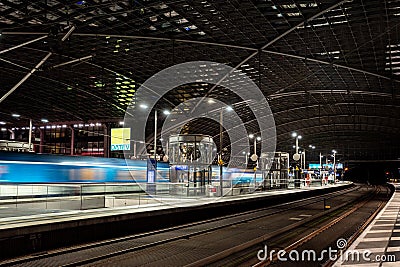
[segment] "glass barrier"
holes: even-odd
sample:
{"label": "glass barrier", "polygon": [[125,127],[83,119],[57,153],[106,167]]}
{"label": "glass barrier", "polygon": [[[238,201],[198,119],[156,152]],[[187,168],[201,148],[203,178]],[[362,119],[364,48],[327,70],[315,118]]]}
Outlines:
{"label": "glass barrier", "polygon": [[[152,205],[160,205],[182,203],[193,201],[193,199],[219,197],[221,193],[220,185],[219,181],[212,181],[210,185],[201,186],[185,183],[125,184],[110,184],[106,183],[96,184],[0,184],[0,208],[38,209],[47,210],[77,210],[103,208],[112,208],[128,206],[137,207],[142,207]],[[291,176],[287,181],[283,181],[283,187],[277,182],[277,188],[267,188],[263,187],[263,180],[250,181],[249,183],[235,184],[230,180],[223,180],[223,192],[224,196],[235,196],[245,194],[253,193],[256,187],[258,192],[265,192],[280,189],[294,189],[294,180]],[[332,184],[323,179],[301,179],[300,184],[302,189],[330,186]]]}

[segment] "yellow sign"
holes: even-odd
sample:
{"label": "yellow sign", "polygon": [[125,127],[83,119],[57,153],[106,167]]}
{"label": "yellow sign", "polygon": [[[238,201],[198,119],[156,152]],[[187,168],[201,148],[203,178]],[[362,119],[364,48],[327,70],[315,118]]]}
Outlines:
{"label": "yellow sign", "polygon": [[130,150],[131,128],[112,128],[111,131],[111,149],[112,151],[121,150]]}

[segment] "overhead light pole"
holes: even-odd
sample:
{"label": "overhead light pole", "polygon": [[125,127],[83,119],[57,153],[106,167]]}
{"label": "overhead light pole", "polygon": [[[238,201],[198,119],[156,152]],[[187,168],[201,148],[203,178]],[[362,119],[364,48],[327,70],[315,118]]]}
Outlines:
{"label": "overhead light pole", "polygon": [[[295,138],[296,142],[295,146],[296,152],[293,156],[293,160],[297,161],[296,162],[294,171],[294,175],[295,179],[294,180],[294,184],[295,188],[300,188],[301,172],[298,165],[298,161],[302,158],[301,157],[299,153],[299,139],[303,138],[301,137],[303,136],[299,135],[295,132],[293,132],[292,135],[293,138]],[[300,167],[301,169],[301,166]]]}
{"label": "overhead light pole", "polygon": [[[222,158],[223,144],[223,112],[224,108],[222,107],[221,106],[220,113],[220,134],[219,132],[220,138],[220,149],[218,159],[218,163],[220,171],[220,195],[222,198],[223,194],[223,165],[224,163]],[[225,108],[227,112],[230,112],[234,109],[230,106],[226,106]]]}
{"label": "overhead light pole", "polygon": [[220,196],[223,197],[223,162],[222,158],[223,140],[223,109],[221,106],[220,115],[220,133],[219,131],[220,137],[220,142],[219,157],[218,162],[220,175]]}
{"label": "overhead light pole", "polygon": [[256,136],[253,134],[249,134],[249,136],[247,136],[251,139],[254,139],[254,153],[251,157],[251,160],[256,162],[256,164],[254,168],[254,186],[256,190],[256,172],[258,163],[257,146],[257,141],[261,141],[261,137],[260,136]]}
{"label": "overhead light pole", "polygon": [[299,150],[299,139],[302,139],[302,136],[297,134],[298,133],[294,132],[292,133],[292,137],[296,138],[295,139],[295,143],[296,141],[295,146],[296,152],[293,156],[293,158],[296,162],[297,161],[300,159]]}
{"label": "overhead light pole", "polygon": [[252,156],[251,155],[251,159],[254,161],[257,161],[258,158],[257,153],[257,141],[261,141],[261,137],[260,136],[256,136],[253,134],[249,134],[249,136],[247,136],[251,139],[254,139],[254,143],[253,144],[254,148],[254,152]]}
{"label": "overhead light pole", "polygon": [[157,118],[158,120],[157,116],[158,114],[157,110],[155,110],[154,121],[154,160],[156,163],[156,159],[157,143]]}
{"label": "overhead light pole", "polygon": [[[158,131],[157,133],[158,123],[158,111],[157,109],[153,109],[155,110],[154,117],[154,151],[153,156],[155,161],[156,161],[157,149],[157,139]],[[148,105],[143,103],[139,105],[141,109],[148,109]],[[165,115],[169,115],[171,112],[168,110],[163,110],[163,114]],[[151,159],[151,156],[150,157]]]}
{"label": "overhead light pole", "polygon": [[33,128],[32,123],[32,119],[30,119],[29,122],[29,128],[28,143],[28,150],[29,152],[33,152],[32,145],[32,130]]}

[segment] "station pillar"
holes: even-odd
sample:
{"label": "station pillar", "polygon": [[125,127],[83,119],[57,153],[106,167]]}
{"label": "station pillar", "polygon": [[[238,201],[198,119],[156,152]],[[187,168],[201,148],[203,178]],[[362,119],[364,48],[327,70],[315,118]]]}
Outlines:
{"label": "station pillar", "polygon": [[68,128],[71,130],[71,134],[70,149],[70,155],[74,155],[75,139],[75,131],[73,127],[71,126]]}
{"label": "station pillar", "polygon": [[39,153],[43,153],[44,145],[44,132],[43,130],[39,128],[40,136],[39,152]]}
{"label": "station pillar", "polygon": [[109,153],[110,143],[110,138],[109,129],[108,125],[104,123],[103,125],[104,131],[104,135],[103,133],[104,139],[104,145],[103,149],[104,153],[104,157],[108,158],[110,157]]}
{"label": "station pillar", "polygon": [[15,140],[15,131],[9,129],[8,131],[10,132],[10,140]]}

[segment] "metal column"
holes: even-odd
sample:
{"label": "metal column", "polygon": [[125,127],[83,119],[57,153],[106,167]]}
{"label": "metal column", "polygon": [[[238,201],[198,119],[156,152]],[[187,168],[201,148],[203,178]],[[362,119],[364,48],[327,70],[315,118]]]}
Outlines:
{"label": "metal column", "polygon": [[40,134],[40,142],[39,149],[39,153],[43,153],[44,143],[44,130],[40,129],[39,128]]}
{"label": "metal column", "polygon": [[71,135],[70,150],[70,155],[74,155],[75,141],[75,132],[73,127],[71,126],[69,127],[71,131]]}

